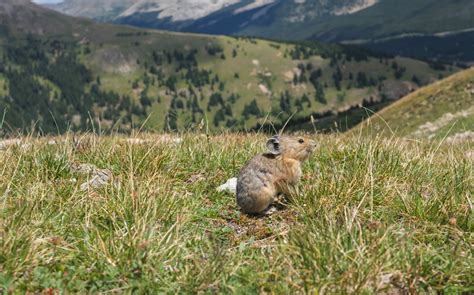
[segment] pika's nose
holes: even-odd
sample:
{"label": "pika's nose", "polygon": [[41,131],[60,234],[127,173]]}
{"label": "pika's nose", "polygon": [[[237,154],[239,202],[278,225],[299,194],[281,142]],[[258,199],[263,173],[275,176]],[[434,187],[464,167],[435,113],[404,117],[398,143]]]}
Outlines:
{"label": "pika's nose", "polygon": [[310,140],[310,142],[311,146],[316,147],[317,145],[315,141],[314,140]]}

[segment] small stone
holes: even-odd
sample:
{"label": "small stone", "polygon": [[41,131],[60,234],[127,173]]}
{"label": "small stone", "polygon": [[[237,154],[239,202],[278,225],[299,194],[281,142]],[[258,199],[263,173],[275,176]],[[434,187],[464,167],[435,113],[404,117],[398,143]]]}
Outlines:
{"label": "small stone", "polygon": [[450,218],[449,220],[449,224],[452,226],[456,226],[457,224],[457,219],[453,217],[454,218]]}
{"label": "small stone", "polygon": [[265,215],[269,216],[270,215],[271,215],[277,211],[277,208],[273,206],[272,206],[268,208],[269,209],[265,211],[264,214]]}
{"label": "small stone", "polygon": [[16,145],[21,145],[22,143],[23,142],[19,139],[6,139],[8,140],[4,140],[0,141],[0,150],[6,150],[8,147]]}
{"label": "small stone", "polygon": [[467,151],[465,155],[468,160],[473,160],[474,162],[474,151]]}
{"label": "small stone", "polygon": [[71,171],[82,174],[86,174],[90,175],[90,180],[84,183],[80,186],[81,191],[86,191],[90,189],[97,189],[102,187],[109,183],[113,176],[111,171],[107,169],[98,169],[95,165],[91,164],[74,164],[76,163],[70,165]]}
{"label": "small stone", "polygon": [[189,179],[185,182],[189,184],[190,184],[200,181],[204,180],[206,178],[201,174],[195,174],[191,175]]}
{"label": "small stone", "polygon": [[81,184],[80,188],[82,191],[86,191],[90,189],[97,189],[102,187],[109,183],[112,177],[112,175],[111,171],[106,169],[96,171],[89,181],[82,184]]}
{"label": "small stone", "polygon": [[61,237],[56,236],[51,238],[50,239],[50,243],[54,245],[55,246],[57,246],[61,244],[63,240]]}
{"label": "small stone", "polygon": [[149,143],[153,142],[151,140],[147,140],[138,138],[128,138],[127,137],[126,142],[132,145],[140,145]]}
{"label": "small stone", "polygon": [[74,163],[70,165],[70,168],[72,172],[83,174],[90,174],[94,173],[94,172],[99,169],[94,165],[92,164],[78,164]]}
{"label": "small stone", "polygon": [[148,241],[145,241],[141,242],[138,246],[139,250],[144,251],[148,249],[150,244],[150,242]]}
{"label": "small stone", "polygon": [[369,222],[367,226],[368,228],[368,229],[372,230],[376,230],[380,228],[382,224],[378,221],[373,221]]}

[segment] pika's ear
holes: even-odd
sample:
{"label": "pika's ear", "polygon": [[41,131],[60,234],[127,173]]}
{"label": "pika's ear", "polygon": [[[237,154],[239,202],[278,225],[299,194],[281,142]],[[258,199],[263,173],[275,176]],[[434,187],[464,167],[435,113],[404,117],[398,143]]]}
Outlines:
{"label": "pika's ear", "polygon": [[266,145],[269,152],[274,155],[278,155],[281,154],[280,143],[279,137],[278,136],[274,136],[267,140],[267,142]]}

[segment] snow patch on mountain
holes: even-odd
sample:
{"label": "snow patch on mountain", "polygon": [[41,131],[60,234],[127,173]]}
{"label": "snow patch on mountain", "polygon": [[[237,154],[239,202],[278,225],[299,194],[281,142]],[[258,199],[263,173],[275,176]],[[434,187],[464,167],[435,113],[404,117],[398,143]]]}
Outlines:
{"label": "snow patch on mountain", "polygon": [[337,15],[339,15],[352,14],[357,12],[368,8],[374,5],[379,1],[377,0],[361,0],[354,3],[351,5],[345,6],[338,9],[332,14]]}
{"label": "snow patch on mountain", "polygon": [[317,19],[323,16],[334,15],[342,15],[355,13],[368,8],[376,4],[380,0],[342,0],[338,1],[330,0],[309,1],[305,0],[293,0],[295,5],[290,10],[286,12],[285,20],[290,23],[302,23],[316,19]]}
{"label": "snow patch on mountain", "polygon": [[226,7],[239,3],[242,0],[177,0],[173,1],[167,0],[140,0],[120,15],[120,17],[126,17],[138,13],[149,13],[154,12],[159,13],[158,18],[160,19],[169,18],[173,21],[179,21],[196,20],[207,16]]}
{"label": "snow patch on mountain", "polygon": [[274,3],[277,0],[255,0],[254,2],[243,7],[239,8],[234,11],[234,14],[238,14],[244,12],[258,8],[266,5]]}
{"label": "snow patch on mountain", "polygon": [[104,20],[112,20],[118,15],[127,9],[137,1],[133,0],[68,0],[64,0],[59,3],[55,4],[49,4],[45,6],[63,13],[74,16],[79,16],[96,19]]}

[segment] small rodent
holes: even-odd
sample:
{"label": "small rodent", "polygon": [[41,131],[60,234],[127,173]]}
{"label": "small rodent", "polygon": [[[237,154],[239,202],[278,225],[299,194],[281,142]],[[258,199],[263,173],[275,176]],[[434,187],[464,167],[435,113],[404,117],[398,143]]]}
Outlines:
{"label": "small rodent", "polygon": [[266,142],[267,152],[256,156],[249,161],[241,170],[237,182],[237,192],[236,196],[237,202],[241,209],[244,213],[255,214],[264,213],[275,200],[278,194],[282,193],[288,196],[292,194],[291,190],[299,181],[302,174],[301,163],[307,159],[315,149],[316,145],[315,141],[305,137],[279,136],[273,136]]}

